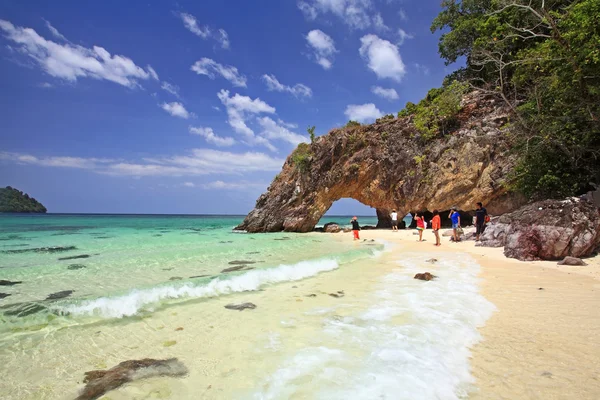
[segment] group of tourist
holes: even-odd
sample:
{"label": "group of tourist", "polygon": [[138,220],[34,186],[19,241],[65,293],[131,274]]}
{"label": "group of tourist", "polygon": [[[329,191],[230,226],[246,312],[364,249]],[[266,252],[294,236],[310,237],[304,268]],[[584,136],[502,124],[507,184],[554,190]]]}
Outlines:
{"label": "group of tourist", "polygon": [[[476,205],[474,226],[476,227],[476,241],[480,241],[480,236],[485,229],[486,224],[490,221],[490,217],[486,209],[481,202],[477,202]],[[461,221],[460,214],[457,207],[452,207],[448,216],[451,222],[453,231],[451,240],[454,242],[460,242],[462,233]],[[430,222],[432,231],[434,233],[436,240],[435,246],[441,246],[439,231],[441,228],[441,218],[438,210],[433,210],[433,217]],[[416,212],[414,218],[419,237],[418,242],[423,241],[422,235],[428,225],[423,213]],[[351,221],[352,229],[354,240],[360,240],[359,234],[360,228],[356,215]],[[397,211],[394,209],[390,215],[391,219],[392,230],[397,232],[399,223]]]}

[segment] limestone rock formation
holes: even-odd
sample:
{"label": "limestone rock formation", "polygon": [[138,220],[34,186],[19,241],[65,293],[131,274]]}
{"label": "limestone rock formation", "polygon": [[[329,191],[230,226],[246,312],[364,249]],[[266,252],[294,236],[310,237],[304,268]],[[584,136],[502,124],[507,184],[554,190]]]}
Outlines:
{"label": "limestone rock formation", "polygon": [[478,245],[489,247],[499,247],[504,246],[504,254],[508,257],[526,261],[535,260],[560,260],[568,256],[579,258],[589,256],[600,246],[600,216],[597,206],[589,201],[576,198],[571,198],[566,200],[547,200],[527,205],[511,213],[500,216],[491,222],[481,237],[481,241]]}
{"label": "limestone rock formation", "polygon": [[329,233],[337,233],[341,231],[341,229],[339,225],[335,223],[328,223],[324,225],[324,232]]}
{"label": "limestone rock formation", "polygon": [[454,205],[464,210],[474,210],[476,201],[482,201],[493,216],[513,210],[524,204],[523,198],[506,194],[503,180],[515,163],[508,150],[510,146],[503,128],[508,120],[509,112],[496,100],[479,92],[472,92],[463,98],[462,109],[458,117],[460,124],[452,134],[427,142],[414,126],[410,117],[401,118],[385,117],[373,124],[335,129],[310,144],[303,143],[288,157],[283,167],[266,192],[259,197],[254,208],[237,229],[253,232],[293,231],[298,232],[310,232],[335,201],[344,198],[353,198],[364,204],[375,208],[380,221],[377,227],[388,227],[390,211],[395,208],[401,216],[410,211],[447,210]]}

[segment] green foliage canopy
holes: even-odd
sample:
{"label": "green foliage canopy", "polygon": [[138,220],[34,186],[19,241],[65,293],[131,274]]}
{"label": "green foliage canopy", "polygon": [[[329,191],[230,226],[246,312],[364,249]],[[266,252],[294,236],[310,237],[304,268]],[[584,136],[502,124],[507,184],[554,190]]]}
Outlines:
{"label": "green foliage canopy", "polygon": [[0,212],[11,213],[46,213],[47,209],[35,199],[29,196],[29,195],[11,187],[7,186],[6,188],[0,188]]}

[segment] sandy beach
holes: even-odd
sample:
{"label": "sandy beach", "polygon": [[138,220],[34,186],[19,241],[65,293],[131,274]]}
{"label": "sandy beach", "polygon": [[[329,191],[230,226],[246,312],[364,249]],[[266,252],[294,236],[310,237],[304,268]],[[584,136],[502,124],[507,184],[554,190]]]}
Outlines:
{"label": "sandy beach", "polygon": [[[524,262],[504,257],[502,249],[475,247],[474,240],[451,244],[448,237],[442,237],[442,246],[434,247],[435,238],[430,230],[426,231],[422,237],[427,240],[419,243],[412,230],[398,231],[369,230],[361,232],[361,238],[381,240],[400,245],[393,252],[418,251],[440,259],[451,253],[467,253],[481,265],[480,282],[482,295],[498,308],[480,331],[484,338],[472,348],[471,364],[477,390],[469,394],[470,399],[600,399],[600,278],[600,258],[585,259],[587,266],[558,266],[556,262]],[[350,234],[338,234],[341,240],[350,240]]]}

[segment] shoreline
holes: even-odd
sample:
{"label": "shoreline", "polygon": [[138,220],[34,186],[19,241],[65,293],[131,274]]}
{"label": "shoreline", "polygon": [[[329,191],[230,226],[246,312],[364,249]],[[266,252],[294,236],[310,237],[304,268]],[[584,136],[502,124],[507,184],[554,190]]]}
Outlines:
{"label": "shoreline", "polygon": [[[442,246],[436,247],[433,233],[429,230],[424,233],[425,242],[418,242],[411,229],[394,232],[387,230],[369,230],[361,232],[361,238],[380,240],[402,245],[401,251],[418,251],[438,257],[450,253],[465,253],[470,255],[481,265],[479,286],[482,295],[498,308],[479,331],[483,337],[471,350],[471,370],[477,389],[469,394],[469,399],[600,399],[600,309],[600,256],[585,259],[587,266],[559,266],[553,261],[524,262],[504,257],[502,248],[475,247],[475,241],[451,243],[448,237],[442,237]],[[352,240],[349,234],[333,234],[341,240]]]}

